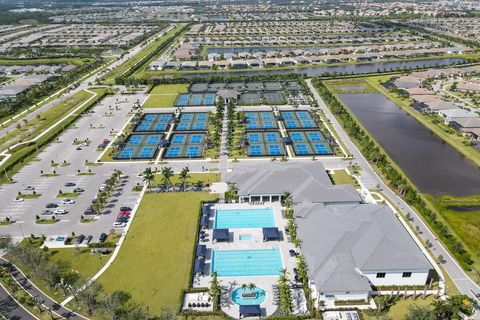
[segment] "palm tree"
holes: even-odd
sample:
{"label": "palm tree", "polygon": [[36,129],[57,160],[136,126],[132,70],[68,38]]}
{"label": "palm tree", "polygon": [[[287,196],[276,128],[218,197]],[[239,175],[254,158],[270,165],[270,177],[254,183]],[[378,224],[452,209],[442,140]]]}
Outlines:
{"label": "palm tree", "polygon": [[285,191],[283,195],[284,203],[287,208],[291,207],[292,203],[292,196],[290,192],[286,191]]}
{"label": "palm tree", "polygon": [[248,287],[250,291],[254,291],[256,287],[257,286],[253,283],[250,283],[248,286]]}
{"label": "palm tree", "polygon": [[174,175],[174,173],[171,167],[164,167],[161,169],[162,181],[167,189],[168,188],[171,186],[171,182],[170,178]]}
{"label": "palm tree", "polygon": [[186,167],[182,169],[179,175],[179,178],[181,183],[182,191],[185,189],[186,180],[192,177],[189,174],[190,171],[188,167]]}
{"label": "palm tree", "polygon": [[243,283],[241,287],[243,292],[245,292],[248,287],[247,284],[244,283],[244,285]]}
{"label": "palm tree", "polygon": [[150,191],[151,187],[151,186],[155,179],[155,175],[153,173],[151,168],[149,167],[148,167],[144,170],[143,175],[143,181],[146,182],[147,185]]}

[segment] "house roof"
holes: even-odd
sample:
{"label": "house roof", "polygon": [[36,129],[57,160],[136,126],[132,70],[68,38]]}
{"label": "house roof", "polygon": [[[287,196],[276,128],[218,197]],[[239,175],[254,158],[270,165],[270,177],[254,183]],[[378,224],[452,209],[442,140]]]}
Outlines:
{"label": "house roof", "polygon": [[432,268],[427,259],[387,205],[351,205],[347,204],[337,205],[317,205],[295,205],[295,219],[299,236],[302,241],[301,248],[309,267],[309,275],[314,281],[319,292],[350,291],[361,291],[370,290],[369,280],[361,272],[410,271],[424,271]]}
{"label": "house roof", "polygon": [[480,128],[480,119],[478,118],[455,118],[453,121],[463,128]]}
{"label": "house roof", "polygon": [[322,164],[318,162],[313,163],[296,163],[287,165],[280,163],[274,163],[246,165],[238,168],[232,172],[227,174],[227,182],[236,184],[239,196],[270,194],[282,194],[289,191],[292,195],[294,203],[313,202],[311,203],[334,202],[360,202],[361,198],[352,185],[333,185]]}

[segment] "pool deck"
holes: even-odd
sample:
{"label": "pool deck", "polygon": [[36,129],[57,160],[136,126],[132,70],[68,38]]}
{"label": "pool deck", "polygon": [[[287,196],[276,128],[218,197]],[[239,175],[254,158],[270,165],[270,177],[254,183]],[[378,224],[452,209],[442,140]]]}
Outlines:
{"label": "pool deck", "polygon": [[[201,241],[198,243],[207,245],[207,255],[205,259],[206,273],[204,276],[195,276],[193,284],[194,287],[210,287],[212,258],[212,250],[242,250],[267,249],[278,248],[281,253],[283,267],[287,269],[289,279],[294,283],[294,275],[293,268],[296,267],[296,258],[289,255],[289,250],[294,249],[298,251],[288,239],[284,232],[287,222],[282,216],[282,207],[280,203],[270,203],[263,205],[253,205],[245,203],[239,204],[217,204],[212,208],[210,216],[209,227],[205,232],[207,234],[206,241]],[[211,243],[212,235],[215,222],[215,209],[260,209],[262,208],[272,208],[276,225],[281,232],[282,238],[280,241],[272,241],[264,242],[263,237],[262,228],[240,228],[230,229],[230,238],[229,242],[221,242]],[[275,287],[278,282],[278,276],[238,276],[220,277],[219,275],[218,279],[222,289],[221,307],[224,312],[230,316],[235,318],[239,318],[239,306],[232,301],[231,297],[232,291],[244,284],[254,283],[258,287],[266,290],[266,299],[261,305],[263,316],[268,316],[273,314],[278,308],[277,302],[275,298]],[[251,235],[251,240],[240,240],[240,235],[247,235]]]}

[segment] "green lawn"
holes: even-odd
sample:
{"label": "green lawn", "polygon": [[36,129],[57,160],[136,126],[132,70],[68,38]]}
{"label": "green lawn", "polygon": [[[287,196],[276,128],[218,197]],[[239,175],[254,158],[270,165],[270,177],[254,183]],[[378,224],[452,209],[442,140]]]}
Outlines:
{"label": "green lawn", "polygon": [[207,193],[146,193],[142,201],[121,249],[116,259],[107,271],[101,276],[99,280],[107,291],[122,290],[129,292],[135,302],[148,305],[149,309],[152,314],[158,315],[163,307],[167,307],[176,312],[181,304],[182,290],[190,288],[190,275],[198,225],[201,200],[213,200],[214,196]]}
{"label": "green lawn", "polygon": [[150,95],[150,96],[145,102],[143,106],[146,108],[169,108],[174,106],[175,98],[176,100],[177,95],[175,94],[171,95],[169,94],[167,95]]}
{"label": "green lawn", "polygon": [[[423,306],[427,306],[431,304],[434,300],[434,296],[427,296],[425,300],[417,296],[416,300],[411,299],[411,297],[404,300],[400,299],[390,308],[386,314],[392,319],[396,320],[400,320],[404,319],[408,311],[408,307],[412,305]],[[363,312],[363,320],[375,320],[379,319],[376,316],[368,315],[367,312]]]}
{"label": "green lawn", "polygon": [[64,267],[65,269],[77,271],[79,274],[86,278],[90,278],[98,272],[108,260],[110,257],[111,253],[107,255],[91,254],[89,248],[79,248],[78,252],[75,248],[69,248],[65,249],[49,249],[50,256],[49,257],[49,261],[58,263]]}
{"label": "green lawn", "polygon": [[158,85],[153,88],[150,92],[150,94],[167,94],[171,95],[180,93],[184,93],[188,91],[189,84],[165,84],[163,85]]}
{"label": "green lawn", "polygon": [[354,186],[355,187],[359,187],[359,185],[356,180],[355,178],[348,174],[346,170],[335,170],[333,174],[329,173],[329,175],[332,181],[335,185],[340,184],[350,184]]}
{"label": "green lawn", "polygon": [[[219,182],[220,180],[220,173],[216,172],[209,172],[207,173],[189,173],[190,177],[191,178],[186,181],[190,184],[195,183],[198,181],[202,181],[206,184],[210,184],[214,182]],[[154,185],[158,185],[162,183],[162,175],[158,173],[155,177]],[[171,179],[172,184],[178,184],[180,183],[179,176],[178,174],[175,174]]]}

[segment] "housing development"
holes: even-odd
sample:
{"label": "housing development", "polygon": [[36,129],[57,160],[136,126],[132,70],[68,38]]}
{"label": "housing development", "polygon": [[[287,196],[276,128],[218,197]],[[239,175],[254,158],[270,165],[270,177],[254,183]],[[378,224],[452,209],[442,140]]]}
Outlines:
{"label": "housing development", "polygon": [[0,316],[6,319],[185,320],[261,318],[276,319],[377,320],[415,320],[480,319],[480,2],[468,0],[405,0],[237,1],[215,0],[181,1],[0,1]]}

